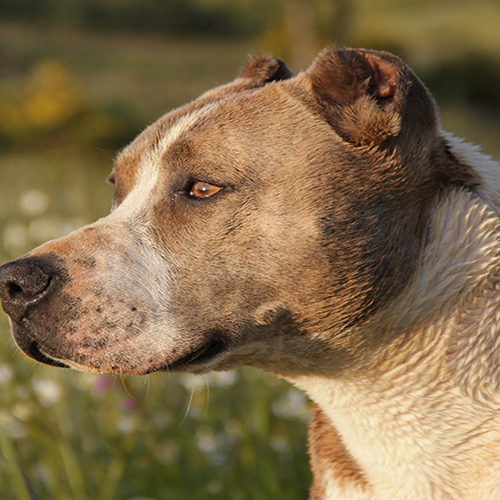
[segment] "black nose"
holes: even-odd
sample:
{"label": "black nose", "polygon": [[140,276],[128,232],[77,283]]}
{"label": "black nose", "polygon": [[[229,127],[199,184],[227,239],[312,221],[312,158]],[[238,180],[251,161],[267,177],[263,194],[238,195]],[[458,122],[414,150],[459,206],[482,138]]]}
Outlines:
{"label": "black nose", "polygon": [[42,259],[32,257],[17,260],[0,267],[0,296],[4,311],[16,322],[20,321],[25,315],[29,307],[38,302],[49,294],[55,273],[51,267],[44,263]]}

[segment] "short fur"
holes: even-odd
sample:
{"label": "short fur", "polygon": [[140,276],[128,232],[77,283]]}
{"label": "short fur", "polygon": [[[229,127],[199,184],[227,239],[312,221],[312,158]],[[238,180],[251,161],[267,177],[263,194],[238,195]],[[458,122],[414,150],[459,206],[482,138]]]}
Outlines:
{"label": "short fur", "polygon": [[[14,338],[24,353],[41,362],[96,373],[145,374],[166,369],[199,373],[250,364],[280,375],[305,390],[317,405],[310,427],[310,454],[314,478],[310,499],[500,499],[500,436],[499,235],[500,173],[496,163],[441,130],[434,100],[415,74],[397,57],[380,51],[325,49],[307,71],[296,75],[282,62],[267,56],[251,58],[237,79],[160,118],[118,156],[110,180],[116,185],[112,214],[0,268],[0,296],[11,321]],[[198,185],[210,188],[208,197],[194,195]]]}

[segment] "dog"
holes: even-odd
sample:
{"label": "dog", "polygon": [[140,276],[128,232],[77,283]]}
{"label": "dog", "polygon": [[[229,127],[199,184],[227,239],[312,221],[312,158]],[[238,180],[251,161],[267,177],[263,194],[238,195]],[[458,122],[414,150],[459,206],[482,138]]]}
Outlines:
{"label": "dog", "polygon": [[310,459],[314,477],[309,500],[342,499],[410,500],[500,498],[500,166],[473,147],[442,131],[434,99],[410,68],[394,55],[378,51],[327,48],[299,75],[271,56],[253,56],[234,81],[209,91],[191,103],[169,113],[141,133],[117,158],[109,180],[116,187],[110,215],[47,244],[0,268],[0,295],[18,347],[40,363],[95,373],[143,375],[164,370],[197,373],[249,365],[277,374],[304,390],[316,405],[309,432]]}

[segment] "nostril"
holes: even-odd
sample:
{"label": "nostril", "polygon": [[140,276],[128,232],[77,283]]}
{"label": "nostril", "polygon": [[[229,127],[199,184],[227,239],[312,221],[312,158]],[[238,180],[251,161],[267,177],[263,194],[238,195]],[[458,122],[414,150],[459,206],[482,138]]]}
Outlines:
{"label": "nostril", "polygon": [[38,297],[48,289],[51,280],[49,276],[34,276],[31,274],[25,277],[23,276],[18,282],[12,281],[5,283],[5,290],[7,297],[11,300],[29,300]]}
{"label": "nostril", "polygon": [[17,284],[12,282],[7,282],[6,287],[7,295],[12,299],[19,295],[23,293],[23,288],[18,285]]}

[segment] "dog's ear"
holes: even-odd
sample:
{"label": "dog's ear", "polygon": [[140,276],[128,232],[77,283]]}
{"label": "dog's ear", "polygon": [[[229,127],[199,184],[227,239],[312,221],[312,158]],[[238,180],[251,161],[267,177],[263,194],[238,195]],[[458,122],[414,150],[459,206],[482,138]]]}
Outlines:
{"label": "dog's ear", "polygon": [[365,50],[344,49],[340,50],[326,49],[317,58],[307,72],[314,93],[328,122],[343,139],[358,145],[379,145],[390,139],[400,136],[404,130],[411,130],[412,135],[431,132],[435,134],[437,123],[437,116],[434,103],[428,91],[410,69],[397,57],[387,53]]}
{"label": "dog's ear", "polygon": [[264,85],[271,82],[285,80],[293,77],[295,74],[282,60],[266,55],[259,55],[257,56],[251,56],[244,67],[241,71],[239,77],[246,80],[250,80],[257,85]]}

